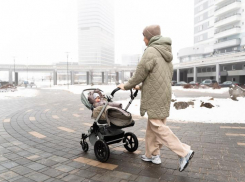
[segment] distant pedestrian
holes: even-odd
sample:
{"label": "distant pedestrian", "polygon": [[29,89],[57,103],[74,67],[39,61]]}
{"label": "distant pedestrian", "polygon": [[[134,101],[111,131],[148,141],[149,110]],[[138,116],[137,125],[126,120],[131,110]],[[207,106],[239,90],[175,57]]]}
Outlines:
{"label": "distant pedestrian", "polygon": [[179,171],[183,171],[187,167],[188,163],[195,153],[189,146],[181,142],[166,124],[166,119],[169,115],[171,99],[171,82],[173,74],[172,55],[171,46],[172,42],[170,38],[161,36],[160,25],[152,25],[146,27],[143,31],[144,41],[147,46],[141,60],[137,66],[136,71],[132,78],[125,84],[117,85],[123,90],[128,90],[134,88],[142,91],[140,111],[142,117],[147,111],[148,119],[145,140],[145,155],[140,156],[143,161],[150,161],[155,164],[161,164],[160,151],[163,144],[179,156]]}

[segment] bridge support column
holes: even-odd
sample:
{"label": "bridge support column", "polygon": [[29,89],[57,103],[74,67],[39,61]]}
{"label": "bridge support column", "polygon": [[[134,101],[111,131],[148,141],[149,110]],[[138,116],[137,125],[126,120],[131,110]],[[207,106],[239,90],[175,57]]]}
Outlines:
{"label": "bridge support column", "polygon": [[86,73],[87,77],[87,85],[92,84],[92,79],[93,81],[92,77],[93,79],[92,72],[93,71],[87,71],[87,75]]}
{"label": "bridge support column", "polygon": [[10,69],[9,72],[9,84],[13,84],[12,71],[12,69]]}
{"label": "bridge support column", "polygon": [[15,86],[18,86],[18,72],[15,72]]}
{"label": "bridge support column", "polygon": [[119,82],[119,72],[116,72],[116,84],[120,83]]}
{"label": "bridge support column", "polygon": [[108,84],[108,72],[104,72],[104,73],[105,82],[103,83]]}
{"label": "bridge support column", "polygon": [[57,71],[53,71],[53,85],[57,85]]}
{"label": "bridge support column", "polygon": [[124,83],[124,71],[121,71],[121,83]]}
{"label": "bridge support column", "polygon": [[177,82],[180,82],[180,69],[177,69]]}
{"label": "bridge support column", "polygon": [[101,72],[102,84],[104,84],[105,78],[105,72]]}
{"label": "bridge support column", "polygon": [[134,72],[131,71],[130,74],[130,79],[132,77]]}
{"label": "bridge support column", "polygon": [[75,75],[74,71],[72,71],[70,72],[71,76],[71,85],[74,85]]}
{"label": "bridge support column", "polygon": [[216,64],[216,80],[219,84],[220,80],[220,65],[218,64]]}
{"label": "bridge support column", "polygon": [[197,82],[197,69],[195,65],[193,68],[193,81],[196,82]]}

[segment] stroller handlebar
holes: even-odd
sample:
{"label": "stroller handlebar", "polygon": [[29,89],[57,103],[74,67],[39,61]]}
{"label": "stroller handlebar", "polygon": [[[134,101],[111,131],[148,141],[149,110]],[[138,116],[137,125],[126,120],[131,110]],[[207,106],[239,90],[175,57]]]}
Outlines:
{"label": "stroller handlebar", "polygon": [[114,97],[114,94],[121,89],[118,87],[111,92],[111,96]]}

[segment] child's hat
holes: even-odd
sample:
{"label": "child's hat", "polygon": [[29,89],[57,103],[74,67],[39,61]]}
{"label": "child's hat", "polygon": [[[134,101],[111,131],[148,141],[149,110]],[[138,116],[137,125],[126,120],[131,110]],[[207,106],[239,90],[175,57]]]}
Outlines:
{"label": "child's hat", "polygon": [[99,97],[101,96],[97,93],[94,93],[93,96],[94,100],[95,99],[98,97]]}

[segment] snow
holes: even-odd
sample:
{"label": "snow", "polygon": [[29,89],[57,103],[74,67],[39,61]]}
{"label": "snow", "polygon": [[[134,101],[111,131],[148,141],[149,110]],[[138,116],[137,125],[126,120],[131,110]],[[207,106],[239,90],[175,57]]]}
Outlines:
{"label": "snow", "polygon": [[34,97],[38,95],[38,90],[34,89],[33,89],[18,87],[17,90],[14,91],[8,90],[5,92],[0,92],[0,99],[4,100],[13,98],[18,97]]}
{"label": "snow", "polygon": [[[228,98],[229,99],[218,99],[214,98],[214,100],[210,100],[209,101],[210,97],[202,97],[198,98],[177,98],[177,102],[180,101],[193,101],[194,103],[194,107],[190,106],[186,109],[176,110],[174,106],[174,102],[171,102],[170,111],[170,115],[167,119],[178,122],[192,122],[213,123],[245,123],[245,115],[243,112],[243,108],[245,104],[245,98],[239,98],[238,97],[239,101],[234,101]],[[128,111],[135,115],[140,115],[140,99],[135,99],[129,108]],[[211,109],[204,107],[200,107],[201,103],[201,101],[205,102],[209,102],[216,107],[211,108]],[[121,101],[124,107],[127,105],[128,101]],[[143,117],[147,118],[147,114]]]}
{"label": "snow", "polygon": [[[245,123],[245,114],[243,113],[243,109],[245,105],[245,98],[238,97],[238,101],[234,101],[229,98],[214,98],[214,100],[208,100],[212,97],[195,97],[191,98],[179,97],[175,97],[173,94],[172,99],[177,99],[177,102],[182,101],[194,101],[194,107],[190,105],[187,109],[176,110],[173,106],[175,102],[171,102],[170,113],[169,120],[177,122],[192,122],[215,123]],[[75,94],[80,94],[84,89],[91,88],[98,88],[104,91],[104,93],[108,95],[116,88],[115,84],[111,85],[96,85],[92,86],[88,85],[69,85],[69,90],[66,85],[64,86],[55,86],[43,88],[40,89],[56,89],[65,90]],[[34,97],[38,94],[38,90],[34,88],[18,88],[18,91],[14,92],[0,92],[0,99],[9,99],[12,97]],[[204,93],[212,95],[212,93],[221,94],[228,92],[228,88],[216,89],[184,89],[181,87],[172,87],[173,92],[179,90],[185,92],[194,93],[201,93],[198,95],[202,96],[202,93]],[[139,95],[132,103],[128,110],[130,112],[134,115],[140,116],[140,100]],[[200,107],[201,101],[210,103],[215,106],[211,109],[204,107]],[[128,100],[116,101],[123,104],[123,108],[126,107],[130,99],[126,99]],[[147,114],[143,117],[147,119]]]}

